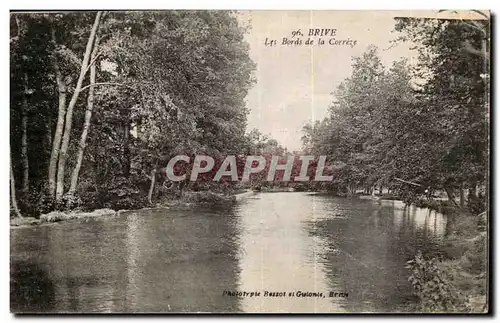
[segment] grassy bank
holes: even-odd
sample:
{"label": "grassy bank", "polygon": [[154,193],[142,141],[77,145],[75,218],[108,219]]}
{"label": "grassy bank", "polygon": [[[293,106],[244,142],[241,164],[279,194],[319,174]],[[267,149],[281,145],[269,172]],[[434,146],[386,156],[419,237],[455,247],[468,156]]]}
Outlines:
{"label": "grassy bank", "polygon": [[438,258],[428,259],[424,257],[419,253],[407,263],[410,274],[409,281],[413,285],[416,298],[415,304],[409,305],[411,311],[437,313],[484,313],[488,311],[487,303],[488,281],[488,239],[486,221],[486,214],[480,215],[473,215],[450,208],[446,213],[454,215],[449,217],[448,232],[442,245],[442,256]]}
{"label": "grassy bank", "polygon": [[[473,214],[467,209],[460,209],[450,201],[420,198],[412,202],[416,207],[427,208],[446,215],[448,219],[448,226],[439,257],[429,259],[418,251],[414,258],[408,262],[409,280],[413,287],[415,298],[413,302],[403,305],[403,312],[444,313],[484,313],[488,311],[487,303],[488,281],[488,250],[487,213]],[[388,200],[402,200],[397,196],[379,196],[375,199]],[[360,197],[373,198],[365,195]]]}

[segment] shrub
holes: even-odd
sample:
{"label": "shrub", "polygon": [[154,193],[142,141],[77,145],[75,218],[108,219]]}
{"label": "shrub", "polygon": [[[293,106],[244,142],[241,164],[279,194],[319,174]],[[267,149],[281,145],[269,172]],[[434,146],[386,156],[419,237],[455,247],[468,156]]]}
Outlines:
{"label": "shrub", "polygon": [[411,284],[419,301],[418,311],[437,313],[435,312],[458,313],[469,312],[471,311],[467,297],[463,296],[454,284],[452,275],[449,273],[440,269],[437,265],[436,259],[425,260],[419,250],[414,259],[410,260],[406,268],[410,270],[411,274],[408,280]]}
{"label": "shrub", "polygon": [[53,198],[43,191],[40,194],[38,199],[36,203],[36,209],[37,215],[44,214],[53,211],[56,207],[55,202]]}
{"label": "shrub", "polygon": [[461,266],[469,273],[474,275],[478,275],[486,271],[487,267],[487,262],[486,264],[487,256],[487,251],[486,249],[487,245],[486,234],[481,234],[469,240],[470,245],[469,250],[466,251],[460,260]]}
{"label": "shrub", "polygon": [[60,210],[73,210],[81,206],[82,202],[78,195],[74,194],[65,194],[59,202],[57,202],[57,209]]}
{"label": "shrub", "polygon": [[90,210],[101,208],[120,209],[138,209],[147,205],[147,190],[145,191],[140,188],[139,181],[135,178],[126,178],[122,176],[112,179],[104,185],[97,187],[89,181],[82,181],[82,184],[79,189],[79,196],[81,196],[83,209]]}

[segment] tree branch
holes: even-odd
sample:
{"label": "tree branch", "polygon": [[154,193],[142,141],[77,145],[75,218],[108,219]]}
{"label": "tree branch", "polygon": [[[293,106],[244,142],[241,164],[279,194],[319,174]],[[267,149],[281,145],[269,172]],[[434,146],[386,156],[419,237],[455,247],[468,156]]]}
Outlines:
{"label": "tree branch", "polygon": [[485,40],[483,40],[482,49],[482,50],[477,49],[473,46],[469,40],[467,40],[462,43],[463,45],[462,47],[464,51],[470,54],[478,56],[487,61],[489,61],[489,58],[485,47],[486,45],[484,44]]}
{"label": "tree branch", "polygon": [[399,181],[402,182],[412,185],[421,187],[423,185],[415,183],[408,181],[398,178],[395,177],[394,179]]}
{"label": "tree branch", "polygon": [[452,201],[452,202],[456,207],[460,209],[461,208],[460,206],[455,200],[453,196],[453,194],[450,189],[451,188],[445,187],[444,188],[444,189],[447,194],[449,200]]}
{"label": "tree branch", "polygon": [[85,74],[90,68],[97,60],[102,53],[97,53],[99,54],[95,55],[87,67],[85,71]]}

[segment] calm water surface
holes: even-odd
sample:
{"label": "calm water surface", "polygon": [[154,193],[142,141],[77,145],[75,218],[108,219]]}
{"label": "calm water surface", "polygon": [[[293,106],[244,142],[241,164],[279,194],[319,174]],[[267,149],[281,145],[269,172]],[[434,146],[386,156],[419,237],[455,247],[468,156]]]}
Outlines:
{"label": "calm water surface", "polygon": [[[164,210],[128,212],[119,216],[80,222],[71,222],[11,229],[11,311],[16,312],[321,312],[391,312],[399,310],[412,299],[405,262],[413,257],[417,249],[427,254],[438,254],[442,237],[446,234],[447,217],[426,209],[406,207],[399,201],[384,201],[380,204],[369,201],[298,193],[262,193],[228,208],[201,208],[194,210]],[[261,292],[261,297],[235,297],[223,295],[223,291],[240,292]],[[324,297],[288,297],[289,292],[323,293]],[[286,293],[287,297],[263,297],[265,291]],[[328,297],[330,292],[347,293],[347,297]]]}

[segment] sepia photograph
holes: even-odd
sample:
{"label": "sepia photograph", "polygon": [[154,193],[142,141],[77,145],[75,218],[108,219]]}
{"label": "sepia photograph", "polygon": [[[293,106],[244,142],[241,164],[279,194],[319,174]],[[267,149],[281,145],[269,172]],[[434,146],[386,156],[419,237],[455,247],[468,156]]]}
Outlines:
{"label": "sepia photograph", "polygon": [[280,314],[491,314],[490,213],[490,115],[491,15],[489,10],[171,10],[9,11],[10,131],[10,312],[14,314],[79,314],[102,313],[133,314],[205,313]]}

